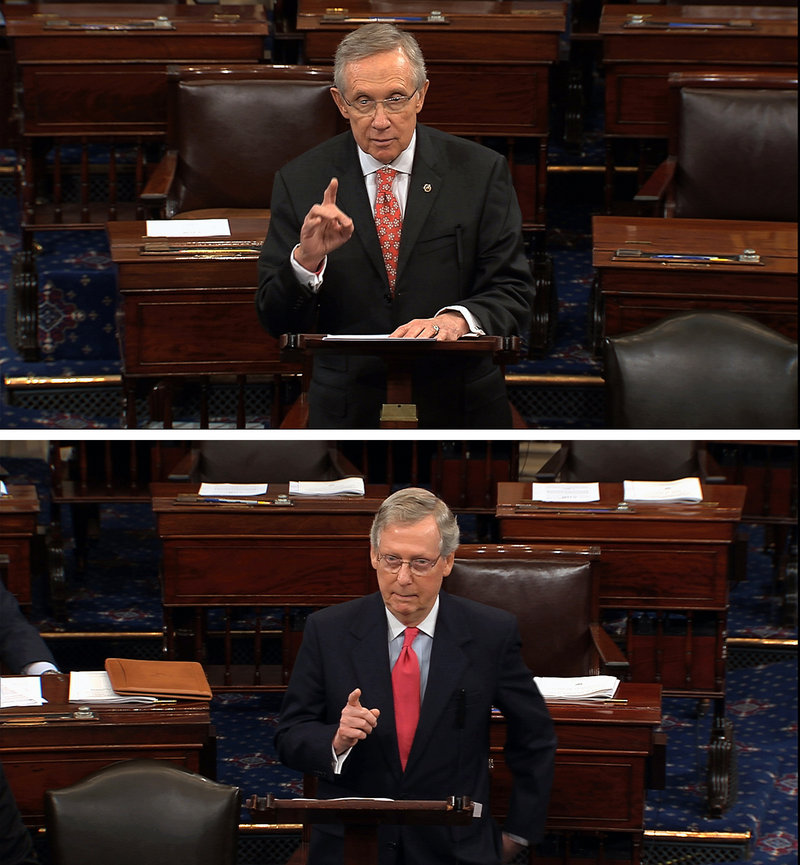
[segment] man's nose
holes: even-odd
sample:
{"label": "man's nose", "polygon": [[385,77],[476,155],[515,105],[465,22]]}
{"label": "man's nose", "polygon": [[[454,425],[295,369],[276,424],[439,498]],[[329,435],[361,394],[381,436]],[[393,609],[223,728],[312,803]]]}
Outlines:
{"label": "man's nose", "polygon": [[388,113],[383,104],[380,102],[376,104],[375,111],[372,120],[372,124],[381,128],[384,128],[390,124]]}
{"label": "man's nose", "polygon": [[397,581],[405,585],[411,584],[413,581],[410,563],[403,561],[401,564],[400,569],[397,575]]}

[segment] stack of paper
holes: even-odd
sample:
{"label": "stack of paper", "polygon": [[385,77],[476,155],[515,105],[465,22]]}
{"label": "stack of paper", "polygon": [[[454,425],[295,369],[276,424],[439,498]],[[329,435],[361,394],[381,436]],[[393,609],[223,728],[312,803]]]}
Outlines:
{"label": "stack of paper", "polygon": [[365,496],[365,487],[363,477],[349,477],[338,480],[330,481],[289,481],[289,491],[290,495],[309,496],[324,496],[328,495],[351,496]]}
{"label": "stack of paper", "polygon": [[158,697],[150,696],[119,694],[113,690],[107,673],[103,671],[74,671],[70,673],[69,702],[88,703],[101,702],[108,703],[152,703],[157,702]]}
{"label": "stack of paper", "polygon": [[594,699],[601,700],[613,698],[617,690],[620,680],[616,677],[604,675],[576,677],[534,677],[534,681],[545,699],[566,699],[581,700]]}
{"label": "stack of paper", "polygon": [[39,676],[21,676],[17,677],[8,677],[0,678],[0,708],[7,708],[23,706],[36,706],[45,704],[47,701],[42,697],[41,680]]}
{"label": "stack of paper", "polygon": [[687,477],[678,480],[665,482],[657,481],[624,481],[624,498],[625,502],[658,503],[698,503],[704,501],[699,477]]}
{"label": "stack of paper", "polygon": [[570,502],[579,503],[600,501],[599,483],[533,483],[531,497],[533,501],[566,503]]}
{"label": "stack of paper", "polygon": [[200,485],[199,496],[210,497],[251,496],[263,495],[267,493],[268,485],[264,483],[242,484],[220,483],[209,483],[205,482]]}

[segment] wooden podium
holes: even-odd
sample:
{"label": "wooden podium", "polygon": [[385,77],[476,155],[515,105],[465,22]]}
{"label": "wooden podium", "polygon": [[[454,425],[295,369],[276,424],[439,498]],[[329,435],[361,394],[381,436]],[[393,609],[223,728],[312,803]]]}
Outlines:
{"label": "wooden podium", "polygon": [[365,865],[378,862],[378,827],[385,824],[404,825],[466,825],[473,819],[473,804],[468,798],[451,797],[447,800],[438,800],[300,799],[280,800],[269,794],[265,797],[252,796],[245,803],[253,823],[344,823],[344,865]]}
{"label": "wooden podium", "polygon": [[439,357],[457,352],[463,355],[490,354],[496,364],[516,362],[521,358],[520,337],[486,336],[463,338],[457,341],[438,341],[434,339],[408,339],[381,337],[333,337],[320,334],[286,334],[281,339],[282,357],[287,360],[300,354],[304,359],[304,390],[299,400],[286,416],[281,428],[306,428],[308,416],[307,387],[310,381],[314,355],[320,351],[337,354],[377,356],[386,364],[387,384],[386,401],[381,412],[380,429],[413,429],[419,427],[412,389],[412,362],[427,357]]}

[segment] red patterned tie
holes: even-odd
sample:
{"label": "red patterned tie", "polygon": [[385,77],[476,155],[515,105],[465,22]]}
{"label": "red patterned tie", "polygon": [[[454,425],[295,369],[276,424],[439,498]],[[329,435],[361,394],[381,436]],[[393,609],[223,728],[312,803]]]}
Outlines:
{"label": "red patterned tie", "polygon": [[397,737],[402,768],[405,769],[418,721],[420,708],[420,671],[418,658],[411,646],[414,639],[419,632],[419,628],[407,628],[404,633],[404,642],[399,657],[392,670],[392,679]]}
{"label": "red patterned tie", "polygon": [[377,231],[386,268],[391,291],[394,292],[399,246],[402,227],[402,217],[399,205],[392,191],[393,177],[397,173],[395,169],[385,167],[377,170],[377,192],[375,208],[375,218]]}

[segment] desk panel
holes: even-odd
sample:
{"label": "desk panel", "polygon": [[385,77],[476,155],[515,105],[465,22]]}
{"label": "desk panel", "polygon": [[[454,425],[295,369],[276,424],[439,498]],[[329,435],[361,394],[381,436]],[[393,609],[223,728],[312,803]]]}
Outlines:
{"label": "desk panel", "polygon": [[797,9],[785,7],[746,6],[700,6],[648,5],[645,11],[635,5],[603,5],[599,28],[603,41],[603,60],[606,80],[605,131],[608,136],[666,137],[668,133],[668,74],[674,71],[705,73],[719,71],[748,73],[755,71],[774,72],[797,66]]}
{"label": "desk panel", "polygon": [[77,705],[68,703],[69,674],[42,676],[43,694],[49,703],[40,707],[22,707],[0,710],[0,760],[25,822],[31,826],[42,826],[44,822],[44,791],[74,784],[92,772],[117,761],[139,758],[164,759],[211,778],[215,777],[214,731],[210,721],[208,702],[182,701],[171,704],[92,704],[92,718],[78,719],[61,717],[74,714]]}
{"label": "desk panel", "polygon": [[[547,816],[547,828],[552,830],[609,831],[631,833],[635,849],[640,845],[644,824],[644,808],[648,775],[652,764],[664,758],[657,729],[661,722],[661,689],[660,685],[621,683],[617,697],[628,700],[626,704],[582,703],[571,706],[562,702],[548,701],[548,707],[554,720],[558,742],[554,779]],[[505,737],[505,721],[501,715],[494,715],[491,724],[492,794],[492,813],[502,820],[507,811],[512,784],[512,776],[503,758],[502,747]]]}
{"label": "desk panel", "polygon": [[[593,263],[598,275],[599,294],[598,327],[601,336],[615,336],[642,328],[674,313],[697,309],[737,312],[755,319],[792,339],[797,339],[797,223],[699,219],[595,216],[593,220]],[[746,249],[755,250],[759,257],[758,264],[692,263],[674,263],[665,265],[663,261],[631,258],[621,259],[617,253],[622,249],[659,253],[703,255],[739,255]]]}

